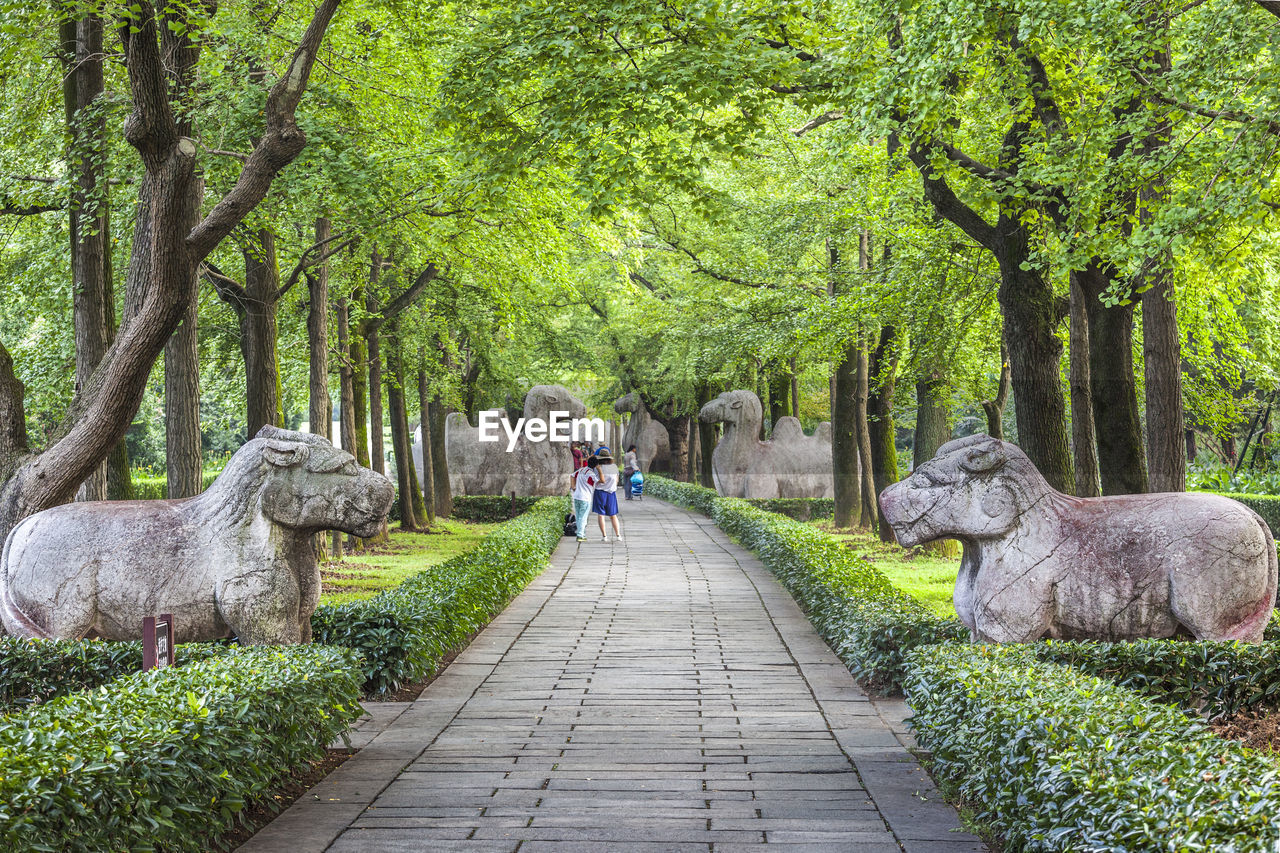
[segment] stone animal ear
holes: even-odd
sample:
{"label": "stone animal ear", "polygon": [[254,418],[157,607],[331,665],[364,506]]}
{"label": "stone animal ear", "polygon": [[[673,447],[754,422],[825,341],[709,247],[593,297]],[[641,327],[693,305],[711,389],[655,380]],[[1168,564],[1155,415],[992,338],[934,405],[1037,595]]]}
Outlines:
{"label": "stone animal ear", "polygon": [[307,445],[295,442],[280,441],[269,439],[265,443],[263,450],[263,457],[265,461],[274,466],[283,468],[292,467],[300,464],[308,458],[310,449]]}
{"label": "stone animal ear", "polygon": [[737,400],[732,403],[731,406],[732,409],[740,409],[743,405],[743,401]]}
{"label": "stone animal ear", "polygon": [[1007,458],[1002,448],[997,445],[987,445],[969,450],[959,464],[962,469],[971,473],[978,474],[988,473],[996,470],[1003,466]]}

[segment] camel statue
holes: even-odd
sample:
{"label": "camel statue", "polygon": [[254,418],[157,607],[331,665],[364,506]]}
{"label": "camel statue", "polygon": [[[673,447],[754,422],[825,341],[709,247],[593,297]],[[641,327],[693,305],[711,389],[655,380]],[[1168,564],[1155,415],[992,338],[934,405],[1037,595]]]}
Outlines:
{"label": "camel statue", "polygon": [[615,449],[619,459],[628,447],[635,445],[637,449],[637,457],[642,473],[648,474],[652,465],[657,470],[670,470],[670,440],[666,428],[652,418],[637,392],[633,391],[614,402],[614,411],[618,413],[633,413],[622,437],[621,447]]}
{"label": "camel statue", "polygon": [[758,440],[763,415],[761,402],[754,392],[743,390],[724,392],[701,408],[699,418],[704,423],[725,423],[724,435],[715,447],[712,458],[713,477],[717,491],[722,496],[757,499],[786,498],[834,498],[834,486],[830,423],[823,422],[812,436],[805,436],[798,419],[788,416],[779,419],[768,442]]}
{"label": "camel statue", "polygon": [[[543,496],[564,494],[573,468],[573,459],[567,441],[531,441],[522,434],[508,453],[508,435],[501,429],[497,430],[498,441],[480,442],[480,428],[471,425],[463,413],[448,414],[445,425],[445,443],[451,490],[454,495],[494,495]],[[551,411],[568,412],[569,418],[580,418],[586,415],[585,405],[567,389],[558,385],[538,385],[531,388],[525,397],[523,418],[548,420]],[[421,476],[423,452],[419,443],[414,445],[414,460]],[[505,409],[487,410],[499,418],[507,418]]]}

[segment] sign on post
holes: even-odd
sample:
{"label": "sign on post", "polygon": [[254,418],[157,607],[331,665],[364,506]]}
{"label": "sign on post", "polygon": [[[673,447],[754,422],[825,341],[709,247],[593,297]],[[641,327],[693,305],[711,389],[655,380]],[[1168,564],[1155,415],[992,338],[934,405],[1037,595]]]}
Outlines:
{"label": "sign on post", "polygon": [[158,618],[150,616],[143,618],[143,671],[173,665],[174,645],[174,636],[173,619],[171,614],[161,614]]}

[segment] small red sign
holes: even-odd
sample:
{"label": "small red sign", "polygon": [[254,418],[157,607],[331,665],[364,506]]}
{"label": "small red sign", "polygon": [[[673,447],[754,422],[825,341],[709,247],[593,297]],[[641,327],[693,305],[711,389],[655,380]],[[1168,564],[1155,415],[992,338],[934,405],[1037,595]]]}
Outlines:
{"label": "small red sign", "polygon": [[162,614],[158,617],[143,617],[143,671],[173,665],[174,647],[174,636],[173,619],[171,614]]}

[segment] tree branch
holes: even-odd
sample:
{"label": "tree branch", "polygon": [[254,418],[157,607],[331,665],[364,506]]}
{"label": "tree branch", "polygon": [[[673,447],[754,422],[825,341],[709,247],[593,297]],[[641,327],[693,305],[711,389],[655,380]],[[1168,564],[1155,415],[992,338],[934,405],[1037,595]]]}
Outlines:
{"label": "tree branch", "polygon": [[0,215],[9,215],[22,217],[42,214],[45,213],[65,210],[65,205],[61,204],[55,205],[0,206]]}
{"label": "tree branch", "polygon": [[170,103],[167,82],[158,42],[159,37],[155,11],[149,0],[141,0],[133,6],[137,12],[126,13],[119,26],[134,108],[126,121],[124,130],[125,138],[138,151],[149,169],[157,169],[179,138]]}
{"label": "tree branch", "polygon": [[234,186],[187,237],[187,244],[196,260],[203,260],[218,244],[265,196],[276,174],[294,159],[305,145],[305,135],[296,124],[295,111],[305,90],[326,30],[341,0],[322,0],[291,61],[287,72],[270,90],[265,108],[266,129],[246,161]]}
{"label": "tree branch", "polygon": [[200,273],[214,288],[220,298],[229,305],[239,314],[243,314],[247,309],[249,298],[246,288],[221,270],[210,261],[206,260],[200,265]]}
{"label": "tree branch", "polygon": [[996,229],[985,220],[974,210],[959,199],[946,180],[934,170],[929,154],[919,143],[913,142],[908,149],[908,157],[916,166],[921,175],[925,195],[939,215],[951,222],[985,248],[995,252],[997,245]]}
{"label": "tree branch", "polygon": [[[329,237],[322,241],[315,243],[305,250],[283,285],[272,296],[272,302],[282,299],[309,269],[322,263],[358,241],[358,236],[353,236],[336,245],[326,248],[325,246],[344,235],[338,234]],[[318,255],[313,258],[311,254],[318,251]]]}
{"label": "tree branch", "polygon": [[761,43],[769,47],[782,50],[792,51],[795,58],[808,62],[818,61],[821,58],[817,55],[806,52],[786,42],[772,39],[760,39]]}
{"label": "tree branch", "polygon": [[1280,19],[1280,0],[1254,0],[1255,3],[1269,13]]}
{"label": "tree branch", "polygon": [[[1234,110],[1216,110],[1176,99],[1158,90],[1149,78],[1136,69],[1131,69],[1131,72],[1137,80],[1147,88],[1147,94],[1155,99],[1185,112],[1213,120],[1220,120],[1241,123],[1251,123],[1262,124],[1271,134],[1280,135],[1280,121],[1265,118]],[[1280,17],[1280,11],[1274,12]],[[1280,6],[1280,0],[1276,3]]]}
{"label": "tree branch", "polygon": [[25,420],[24,396],[25,392],[24,386],[15,374],[13,360],[8,350],[0,342],[0,466],[9,461],[11,456],[23,454],[29,450],[29,442]]}
{"label": "tree branch", "polygon": [[386,322],[392,319],[401,313],[413,303],[429,283],[437,278],[439,271],[434,262],[430,262],[422,271],[411,285],[398,295],[369,320],[369,328],[376,330]]}
{"label": "tree branch", "polygon": [[844,111],[832,110],[819,115],[810,120],[805,124],[796,128],[790,129],[790,133],[798,137],[802,136],[806,133],[821,126],[831,122],[837,121],[845,117]]}

